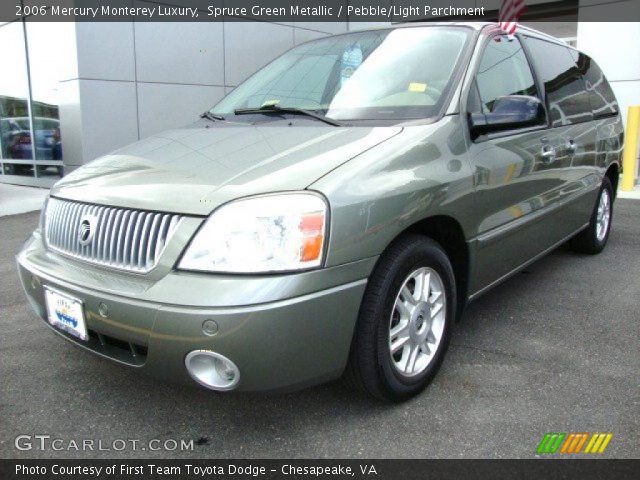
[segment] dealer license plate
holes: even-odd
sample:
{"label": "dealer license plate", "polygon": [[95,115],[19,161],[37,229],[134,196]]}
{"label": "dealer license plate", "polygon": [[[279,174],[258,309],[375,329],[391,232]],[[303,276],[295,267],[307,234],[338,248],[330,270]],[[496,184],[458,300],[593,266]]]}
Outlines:
{"label": "dealer license plate", "polygon": [[45,296],[49,323],[55,327],[68,333],[85,341],[89,339],[87,331],[82,302],[77,299],[49,288],[45,286]]}

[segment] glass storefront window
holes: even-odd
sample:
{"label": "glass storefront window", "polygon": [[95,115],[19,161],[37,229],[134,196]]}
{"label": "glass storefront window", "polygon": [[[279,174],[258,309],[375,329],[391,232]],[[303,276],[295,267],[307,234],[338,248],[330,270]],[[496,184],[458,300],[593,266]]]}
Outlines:
{"label": "glass storefront window", "polygon": [[35,140],[35,157],[38,177],[60,176],[62,172],[62,164],[63,156],[59,108],[59,80],[68,67],[67,63],[72,58],[68,55],[64,55],[63,40],[64,26],[58,23],[38,22],[27,22],[26,26],[32,101],[31,105],[33,117],[33,128]]}
{"label": "glass storefront window", "polygon": [[17,183],[46,185],[63,175],[63,156],[59,106],[59,81],[69,69],[73,56],[68,54],[67,36],[72,30],[59,23],[32,22],[23,20],[0,25],[0,63],[2,67],[0,78],[0,174],[23,177]]}
{"label": "glass storefront window", "polygon": [[34,175],[30,117],[29,116],[29,97],[23,27],[22,22],[14,22],[0,26],[0,43],[3,47],[0,51],[0,62],[3,66],[0,78],[0,150],[4,174],[30,176]]}

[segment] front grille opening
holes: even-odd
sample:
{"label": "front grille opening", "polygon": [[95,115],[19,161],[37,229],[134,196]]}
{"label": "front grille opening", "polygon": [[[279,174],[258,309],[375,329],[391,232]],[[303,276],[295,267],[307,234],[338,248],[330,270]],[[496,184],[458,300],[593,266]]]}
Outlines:
{"label": "front grille opening", "polygon": [[45,219],[45,240],[48,248],[59,253],[81,260],[122,270],[139,273],[146,273],[156,266],[164,250],[183,217],[175,214],[89,204],[59,199],[53,197],[48,201]]}
{"label": "front grille opening", "polygon": [[141,356],[146,357],[148,352],[148,347],[143,345],[133,344],[134,348],[139,356]]}
{"label": "front grille opening", "polygon": [[89,337],[89,348],[110,357],[132,365],[142,365],[145,363],[148,351],[148,346],[127,341],[89,329],[88,331]]}

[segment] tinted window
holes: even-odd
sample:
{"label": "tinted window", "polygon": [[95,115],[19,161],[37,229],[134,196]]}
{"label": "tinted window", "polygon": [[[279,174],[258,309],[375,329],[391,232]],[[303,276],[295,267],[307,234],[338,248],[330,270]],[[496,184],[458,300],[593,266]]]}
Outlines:
{"label": "tinted window", "polygon": [[478,112],[481,108],[482,113],[487,113],[492,111],[495,101],[502,97],[510,95],[522,95],[537,96],[537,91],[532,73],[521,45],[518,39],[509,40],[506,36],[496,36],[491,39],[484,50],[476,77],[477,91],[474,87],[471,93],[468,107],[470,112]]}
{"label": "tinted window", "polygon": [[552,126],[566,125],[591,120],[592,116],[589,95],[586,91],[585,84],[578,67],[571,54],[570,49],[561,45],[533,38],[527,38],[527,43],[531,50],[535,66],[544,83]]}
{"label": "tinted window", "polygon": [[592,110],[595,116],[604,116],[618,113],[619,109],[617,101],[608,81],[595,61],[586,55],[577,51],[572,50],[571,53],[585,81],[585,85],[588,93]]}

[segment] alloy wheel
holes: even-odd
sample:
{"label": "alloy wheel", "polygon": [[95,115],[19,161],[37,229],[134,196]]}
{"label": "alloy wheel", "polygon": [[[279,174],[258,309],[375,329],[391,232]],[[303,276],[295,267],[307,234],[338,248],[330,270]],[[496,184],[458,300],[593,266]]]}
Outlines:
{"label": "alloy wheel", "polygon": [[446,294],[443,281],[439,274],[433,269],[428,267],[421,267],[412,272],[405,280],[396,296],[390,320],[389,335],[389,349],[392,362],[397,372],[404,376],[413,377],[425,371],[433,359],[443,336],[446,316]]}
{"label": "alloy wheel", "polygon": [[603,189],[600,196],[597,213],[596,222],[596,237],[599,242],[603,241],[608,231],[611,215],[611,206],[610,195],[607,189]]}

